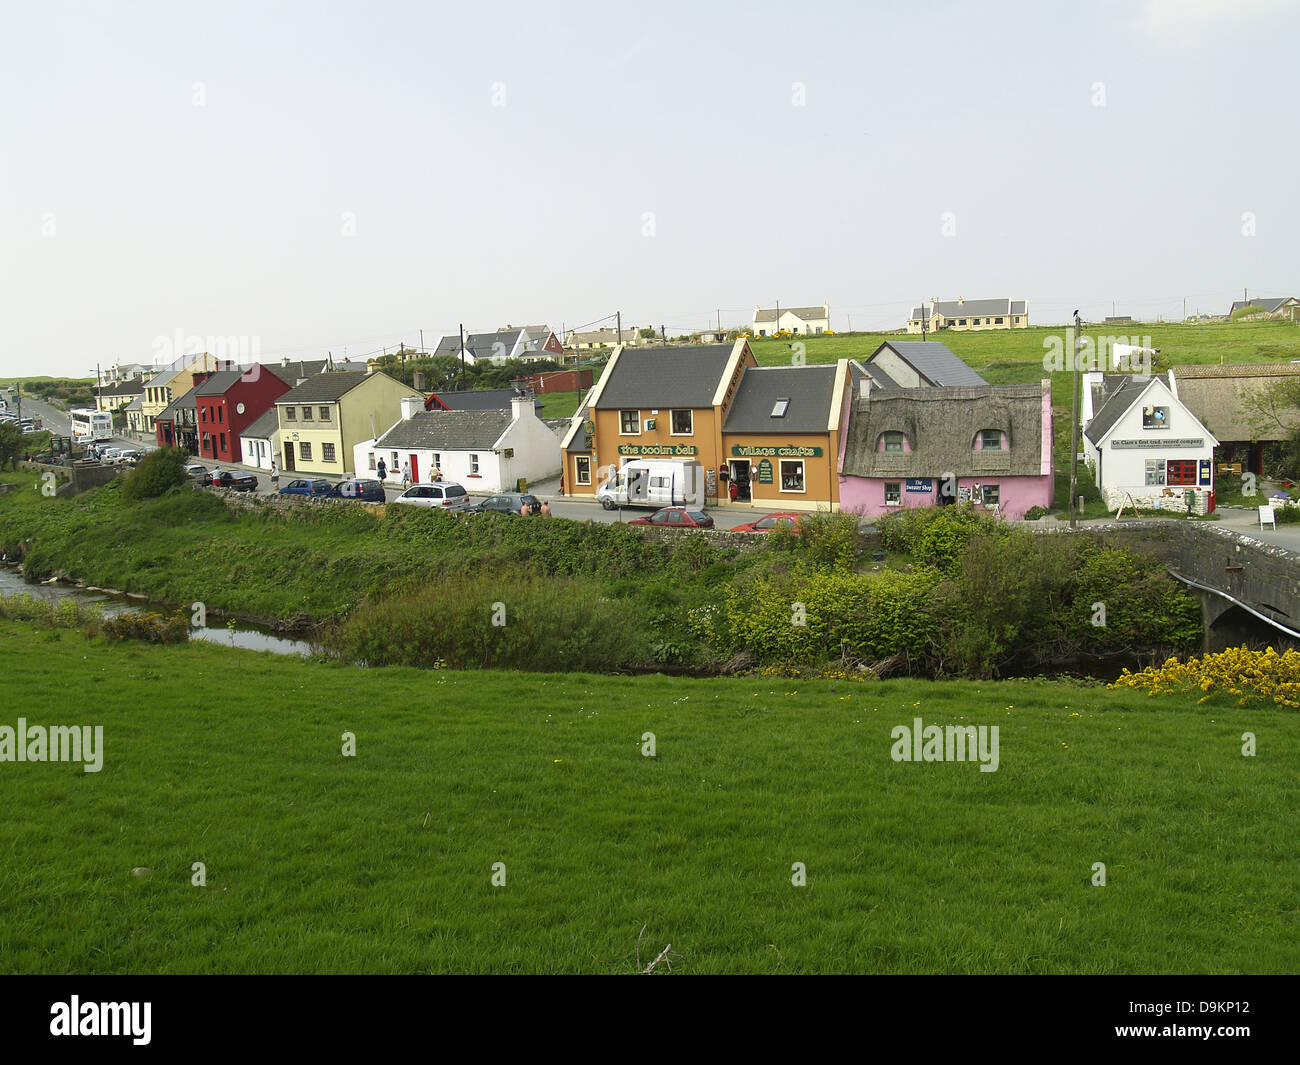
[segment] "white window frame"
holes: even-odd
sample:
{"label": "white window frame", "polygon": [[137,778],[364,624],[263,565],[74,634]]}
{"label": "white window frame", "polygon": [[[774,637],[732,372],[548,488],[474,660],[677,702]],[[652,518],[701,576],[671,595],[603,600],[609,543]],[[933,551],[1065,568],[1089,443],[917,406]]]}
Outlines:
{"label": "white window frame", "polygon": [[[807,461],[802,459],[779,459],[778,478],[781,493],[806,494],[807,490]],[[798,488],[785,488],[786,478],[784,472],[785,464],[799,465],[803,471],[800,475],[802,486]]]}
{"label": "white window frame", "polygon": [[[884,484],[884,500],[886,506],[901,506],[901,499],[903,484],[901,481],[886,481]],[[896,486],[895,498],[890,499],[890,485]]]}
{"label": "white window frame", "polygon": [[[676,409],[670,409],[670,435],[677,436],[694,436],[693,417],[693,410],[689,408],[678,408]],[[684,413],[689,420],[689,429],[684,432],[678,432],[674,425],[677,413]]]}
{"label": "white window frame", "polygon": [[[642,435],[641,429],[642,423],[640,410],[620,409],[619,413],[620,431],[620,436],[637,436]],[[636,425],[635,432],[625,430],[625,423],[624,414],[631,413],[635,415]]]}
{"label": "white window frame", "polygon": [[575,462],[575,469],[576,483],[582,485],[590,485],[592,482],[591,478],[592,462],[590,456],[577,456]]}

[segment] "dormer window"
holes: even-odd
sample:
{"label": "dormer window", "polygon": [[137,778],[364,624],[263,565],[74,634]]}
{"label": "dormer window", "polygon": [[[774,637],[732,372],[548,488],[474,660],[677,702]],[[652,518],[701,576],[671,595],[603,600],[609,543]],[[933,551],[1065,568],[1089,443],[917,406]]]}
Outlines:
{"label": "dormer window", "polygon": [[977,438],[979,450],[1003,450],[1003,434],[1000,430],[994,429],[986,429],[980,431]]}
{"label": "dormer window", "polygon": [[878,444],[877,451],[889,453],[901,453],[905,451],[905,437],[901,431],[888,431],[881,434]]}

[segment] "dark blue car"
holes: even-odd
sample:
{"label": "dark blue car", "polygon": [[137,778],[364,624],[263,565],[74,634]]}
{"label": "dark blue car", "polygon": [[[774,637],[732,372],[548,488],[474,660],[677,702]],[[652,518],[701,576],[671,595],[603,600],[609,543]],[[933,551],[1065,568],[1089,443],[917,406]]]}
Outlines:
{"label": "dark blue car", "polygon": [[311,478],[300,478],[291,481],[279,490],[279,494],[284,495],[320,498],[327,497],[332,493],[333,485],[327,480]]}
{"label": "dark blue car", "polygon": [[331,497],[373,502],[386,502],[386,495],[382,484],[379,480],[355,478],[342,481],[330,492]]}

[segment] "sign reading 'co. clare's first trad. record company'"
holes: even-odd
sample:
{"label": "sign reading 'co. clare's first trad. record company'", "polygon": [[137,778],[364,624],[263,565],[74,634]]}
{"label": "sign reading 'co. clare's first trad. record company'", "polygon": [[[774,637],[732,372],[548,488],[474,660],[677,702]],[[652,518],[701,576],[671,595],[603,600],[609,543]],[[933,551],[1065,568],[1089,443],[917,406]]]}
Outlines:
{"label": "sign reading 'co. clare's first trad. record company'", "polygon": [[818,458],[822,456],[824,450],[820,447],[808,446],[733,445],[730,450],[731,455],[737,457]]}
{"label": "sign reading 'co. clare's first trad. record company'", "polygon": [[1204,438],[1138,438],[1134,439],[1115,439],[1110,442],[1111,450],[1136,449],[1196,448],[1204,446]]}

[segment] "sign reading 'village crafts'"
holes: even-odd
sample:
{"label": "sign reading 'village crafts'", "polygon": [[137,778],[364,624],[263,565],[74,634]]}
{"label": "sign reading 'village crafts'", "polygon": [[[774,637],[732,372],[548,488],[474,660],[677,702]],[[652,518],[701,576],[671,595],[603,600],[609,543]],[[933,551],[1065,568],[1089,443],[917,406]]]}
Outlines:
{"label": "sign reading 'village crafts'", "polygon": [[1204,446],[1204,438],[1139,438],[1137,439],[1117,439],[1111,441],[1110,446],[1112,450],[1135,449],[1199,448]]}
{"label": "sign reading 'village crafts'", "polygon": [[733,457],[758,457],[799,458],[820,458],[823,453],[822,447],[804,446],[733,445],[730,452]]}
{"label": "sign reading 'village crafts'", "polygon": [[625,456],[666,457],[690,457],[698,455],[698,450],[696,446],[683,444],[677,445],[667,444],[663,445],[655,444],[646,445],[624,444],[618,446],[617,454]]}

